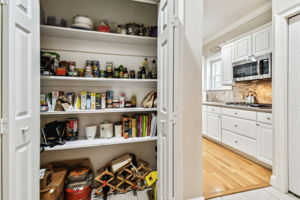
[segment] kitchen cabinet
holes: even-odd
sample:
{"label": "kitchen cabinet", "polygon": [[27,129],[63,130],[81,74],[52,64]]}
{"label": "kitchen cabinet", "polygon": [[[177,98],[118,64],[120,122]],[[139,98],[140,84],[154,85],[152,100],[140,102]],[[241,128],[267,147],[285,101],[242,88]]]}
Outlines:
{"label": "kitchen cabinet", "polygon": [[257,156],[258,160],[259,160],[270,165],[272,165],[272,153],[273,149],[272,148],[273,138],[272,129],[272,125],[268,124],[260,123],[258,123],[258,139],[257,137],[258,145],[258,154]]}
{"label": "kitchen cabinet", "polygon": [[271,53],[271,27],[268,27],[261,30],[252,33],[252,55],[257,56],[265,55],[266,54]]}
{"label": "kitchen cabinet", "polygon": [[204,111],[202,113],[202,133],[203,135],[207,135],[207,113],[208,112]]}
{"label": "kitchen cabinet", "polygon": [[224,85],[228,85],[232,84],[233,80],[233,68],[232,64],[234,59],[234,43],[232,42],[233,43],[229,43],[223,46],[221,51],[222,51],[221,55],[222,59],[222,84]]}
{"label": "kitchen cabinet", "polygon": [[252,41],[252,37],[251,34],[248,35],[239,39],[234,42],[234,50],[235,54],[234,61],[236,62],[245,60],[249,59],[249,58],[252,54],[252,49],[251,45]]}
{"label": "kitchen cabinet", "polygon": [[218,141],[221,141],[221,116],[218,114],[208,112],[207,115],[207,135],[211,138]]}

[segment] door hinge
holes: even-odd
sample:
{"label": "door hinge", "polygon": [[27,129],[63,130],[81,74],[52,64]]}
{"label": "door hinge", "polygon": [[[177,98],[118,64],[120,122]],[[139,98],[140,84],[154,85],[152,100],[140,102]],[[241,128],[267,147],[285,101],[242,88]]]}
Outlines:
{"label": "door hinge", "polygon": [[177,16],[173,16],[172,18],[171,16],[170,22],[173,27],[178,27],[179,25],[179,20]]}
{"label": "door hinge", "polygon": [[173,112],[174,113],[171,113],[170,117],[170,121],[173,125],[174,124],[177,122],[177,113]]}
{"label": "door hinge", "polygon": [[0,134],[6,134],[8,131],[8,126],[7,128],[8,124],[8,120],[3,118],[1,119],[0,120]]}
{"label": "door hinge", "polygon": [[8,0],[0,0],[0,5],[8,5]]}

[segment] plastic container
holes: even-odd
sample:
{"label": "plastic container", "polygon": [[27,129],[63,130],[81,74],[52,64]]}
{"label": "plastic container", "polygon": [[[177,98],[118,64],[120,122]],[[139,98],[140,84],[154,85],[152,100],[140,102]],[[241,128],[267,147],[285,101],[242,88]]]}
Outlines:
{"label": "plastic container", "polygon": [[96,139],[95,138],[97,129],[97,125],[89,125],[91,126],[86,126],[86,136],[88,140]]}

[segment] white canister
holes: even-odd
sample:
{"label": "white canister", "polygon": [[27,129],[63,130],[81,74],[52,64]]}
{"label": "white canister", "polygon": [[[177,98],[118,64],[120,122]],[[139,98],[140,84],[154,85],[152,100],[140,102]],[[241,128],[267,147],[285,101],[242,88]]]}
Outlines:
{"label": "white canister", "polygon": [[86,136],[88,140],[95,139],[96,134],[97,130],[97,125],[89,125],[91,126],[86,126]]}
{"label": "white canister", "polygon": [[100,125],[100,138],[109,139],[107,138],[112,138],[113,136],[113,123],[109,122],[105,122],[101,124]]}
{"label": "white canister", "polygon": [[122,137],[122,123],[115,123],[114,126],[114,131],[115,137]]}

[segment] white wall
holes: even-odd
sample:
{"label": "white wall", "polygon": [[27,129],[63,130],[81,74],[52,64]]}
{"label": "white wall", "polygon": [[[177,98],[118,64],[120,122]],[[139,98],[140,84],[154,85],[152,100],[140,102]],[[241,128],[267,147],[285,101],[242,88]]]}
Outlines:
{"label": "white wall", "polygon": [[203,54],[204,56],[208,56],[210,54],[210,50],[221,44],[231,40],[238,36],[248,32],[256,28],[272,21],[272,12],[271,10],[267,12],[260,15],[252,20],[246,23],[234,30],[229,32],[215,40],[203,46]]}
{"label": "white wall", "polygon": [[179,138],[181,145],[180,152],[175,155],[176,159],[181,159],[181,165],[182,169],[179,173],[175,174],[175,177],[180,177],[182,192],[182,198],[178,198],[184,200],[202,196],[202,154],[201,131],[201,83],[202,48],[203,18],[203,0],[191,0],[187,1],[183,0],[179,0],[179,15],[181,31],[180,36],[181,45],[180,48],[180,70],[177,71],[178,79],[175,79],[175,104],[179,110],[177,123],[175,129],[175,136],[178,132],[180,134]]}

